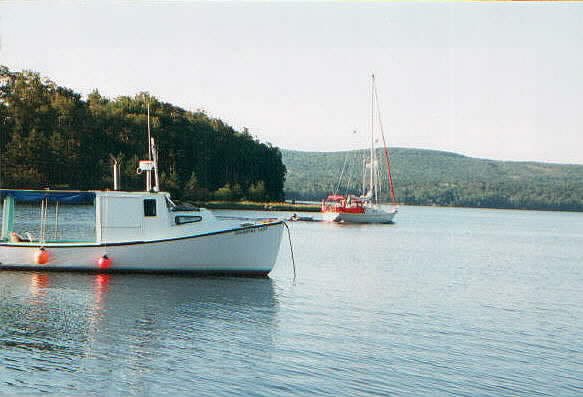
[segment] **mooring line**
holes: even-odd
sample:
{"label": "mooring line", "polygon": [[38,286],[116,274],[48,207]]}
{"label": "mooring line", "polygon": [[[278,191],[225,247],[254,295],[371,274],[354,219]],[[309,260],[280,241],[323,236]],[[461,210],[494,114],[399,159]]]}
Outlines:
{"label": "mooring line", "polygon": [[294,253],[292,240],[291,237],[290,229],[287,223],[288,222],[283,221],[282,222],[285,227],[287,231],[289,244],[290,248],[291,257],[292,261],[293,271],[294,276],[293,279],[294,283],[296,280],[296,269]]}

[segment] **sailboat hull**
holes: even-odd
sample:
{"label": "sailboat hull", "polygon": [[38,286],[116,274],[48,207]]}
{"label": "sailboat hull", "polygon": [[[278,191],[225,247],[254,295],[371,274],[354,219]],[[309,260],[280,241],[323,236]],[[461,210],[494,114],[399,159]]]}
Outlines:
{"label": "sailboat hull", "polygon": [[[180,272],[210,274],[239,274],[263,276],[268,274],[274,266],[279,250],[284,225],[280,222],[263,225],[166,240],[142,242],[115,243],[106,245],[54,244],[49,243],[44,246],[49,255],[49,261],[43,265],[35,264],[35,256],[40,247],[30,244],[26,246],[19,244],[0,244],[0,268],[18,270],[42,270],[119,272]],[[105,253],[111,260],[111,265],[106,267],[100,266],[99,260]]]}
{"label": "sailboat hull", "polygon": [[365,224],[388,224],[393,223],[397,210],[394,208],[388,211],[376,208],[366,208],[365,212],[359,213],[335,212],[325,212],[323,215],[325,220],[329,221],[346,223]]}

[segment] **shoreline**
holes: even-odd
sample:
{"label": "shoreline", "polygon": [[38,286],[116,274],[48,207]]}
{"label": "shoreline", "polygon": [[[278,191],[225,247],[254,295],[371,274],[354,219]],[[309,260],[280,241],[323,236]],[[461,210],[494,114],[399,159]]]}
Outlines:
{"label": "shoreline", "polygon": [[193,202],[191,203],[197,206],[212,209],[239,210],[279,211],[287,211],[310,212],[320,212],[321,209],[320,204],[294,204],[286,202],[264,202],[242,201],[209,201],[207,202]]}
{"label": "shoreline", "polygon": [[[265,202],[243,201],[196,201],[191,204],[201,207],[210,209],[231,210],[247,210],[268,211],[321,212],[320,204],[291,203],[287,202]],[[442,208],[472,209],[487,210],[522,211],[551,212],[578,213],[583,213],[583,211],[559,209],[538,209],[516,208],[483,207],[463,206],[445,206],[433,205],[411,204],[398,204],[398,206],[409,207]]]}

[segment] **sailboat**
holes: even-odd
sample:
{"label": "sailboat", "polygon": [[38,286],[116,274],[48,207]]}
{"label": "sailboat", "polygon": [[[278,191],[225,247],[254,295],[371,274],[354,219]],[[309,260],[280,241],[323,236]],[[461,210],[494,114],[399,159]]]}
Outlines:
{"label": "sailboat", "polygon": [[[363,175],[362,193],[358,196],[349,194],[344,195],[338,194],[332,194],[322,201],[321,210],[325,221],[349,223],[392,223],[398,211],[390,164],[390,158],[384,134],[374,73],[371,77],[371,90],[370,151],[368,160],[363,161]],[[382,137],[384,160],[386,167],[389,194],[390,206],[381,205],[380,201],[382,192],[381,187],[379,162],[377,155],[375,133],[377,129]],[[375,114],[377,118],[375,125]]]}

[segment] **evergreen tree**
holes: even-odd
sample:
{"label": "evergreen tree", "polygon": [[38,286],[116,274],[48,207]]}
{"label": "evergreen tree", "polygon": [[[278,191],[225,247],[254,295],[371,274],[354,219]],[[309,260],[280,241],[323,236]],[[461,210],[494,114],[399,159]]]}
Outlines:
{"label": "evergreen tree", "polygon": [[[95,189],[111,187],[111,172],[110,153],[121,159],[122,188],[128,190],[143,190],[143,176],[136,175],[137,161],[147,158],[147,121],[145,99],[149,101],[151,126],[159,151],[161,188],[170,191],[179,198],[206,199],[210,193],[228,185],[231,198],[240,198],[250,185],[261,179],[265,181],[265,196],[269,199],[283,198],[283,180],[285,172],[279,151],[271,146],[254,140],[249,131],[238,132],[220,120],[208,117],[204,112],[190,112],[168,103],[164,103],[147,93],[110,99],[102,97],[98,90],[92,91],[84,101],[78,93],[47,80],[32,72],[13,72],[0,65],[0,187],[18,187],[37,188],[46,186],[76,189]],[[229,193],[225,189],[218,195]]]}

